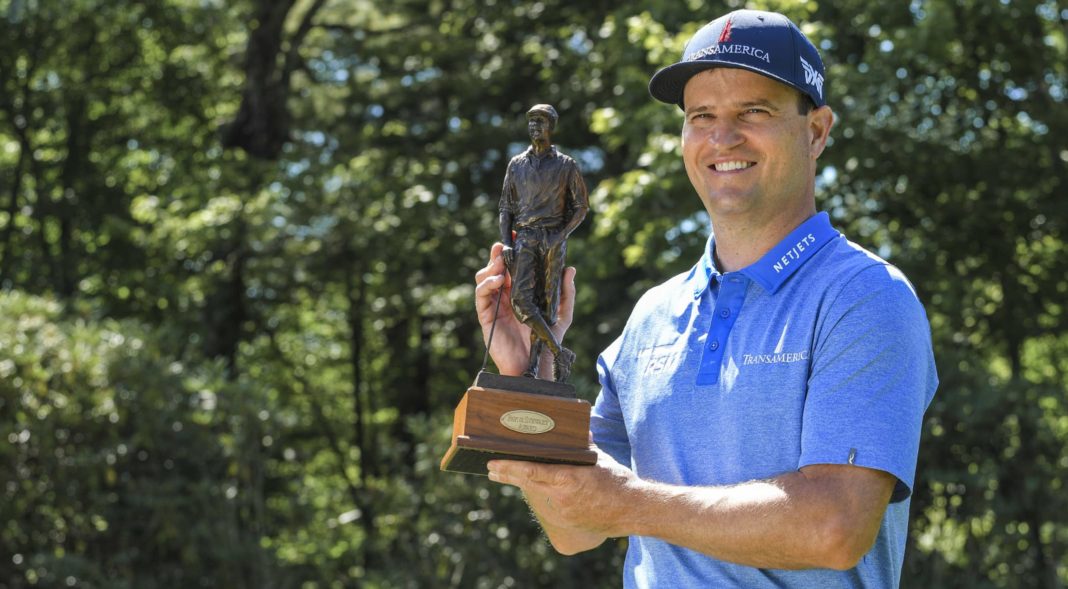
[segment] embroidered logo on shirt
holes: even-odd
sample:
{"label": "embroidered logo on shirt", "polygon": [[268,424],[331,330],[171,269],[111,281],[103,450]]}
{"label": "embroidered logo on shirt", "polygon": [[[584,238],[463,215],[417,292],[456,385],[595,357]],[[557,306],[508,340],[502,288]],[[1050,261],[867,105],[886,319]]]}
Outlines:
{"label": "embroidered logo on shirt", "polygon": [[775,348],[771,354],[742,354],[742,365],[745,366],[757,364],[778,364],[791,363],[809,360],[809,353],[807,350],[798,352],[788,353],[783,352],[787,332],[789,329],[789,321],[787,321],[780,336]]}
{"label": "embroidered logo on shirt", "polygon": [[777,261],[772,266],[776,273],[780,272],[793,261],[799,259],[801,253],[805,251],[806,247],[817,242],[815,237],[811,232],[800,240]]}
{"label": "embroidered logo on shirt", "polygon": [[770,354],[743,354],[743,366],[758,364],[778,364],[791,363],[809,360],[809,351],[800,351],[802,352]]}
{"label": "embroidered logo on shirt", "polygon": [[644,349],[639,352],[639,357],[644,357],[644,368],[642,372],[643,376],[649,376],[674,370],[677,366],[680,354],[678,350],[670,345],[665,346],[658,346]]}

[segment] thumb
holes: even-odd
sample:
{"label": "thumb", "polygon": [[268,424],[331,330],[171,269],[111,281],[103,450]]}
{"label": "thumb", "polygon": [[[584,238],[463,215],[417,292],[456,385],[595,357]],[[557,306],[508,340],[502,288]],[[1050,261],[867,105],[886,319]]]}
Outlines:
{"label": "thumb", "polygon": [[576,268],[572,266],[565,269],[561,287],[561,296],[559,306],[559,318],[567,327],[572,323],[575,302],[576,290],[575,279],[577,272]]}
{"label": "thumb", "polygon": [[503,243],[499,242],[495,242],[491,247],[489,259],[492,260],[501,255],[501,251],[502,251],[504,247]]}

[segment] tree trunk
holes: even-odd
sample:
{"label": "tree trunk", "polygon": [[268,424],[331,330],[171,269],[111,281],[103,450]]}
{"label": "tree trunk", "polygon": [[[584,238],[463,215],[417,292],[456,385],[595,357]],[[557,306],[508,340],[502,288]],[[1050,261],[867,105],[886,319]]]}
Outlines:
{"label": "tree trunk", "polygon": [[316,0],[305,13],[297,30],[287,43],[284,37],[286,20],[296,0],[259,0],[254,19],[259,25],[250,32],[245,65],[246,81],[239,110],[234,120],[222,129],[222,143],[227,148],[240,147],[256,158],[276,160],[289,137],[291,120],[287,107],[290,77],[301,62],[298,49],[310,29],[312,19],[326,0]]}
{"label": "tree trunk", "polygon": [[74,216],[80,196],[79,185],[83,184],[82,178],[85,171],[91,139],[86,132],[86,102],[83,96],[77,96],[67,104],[67,152],[61,175],[62,192],[56,212],[59,228],[59,255],[57,284],[56,288],[61,298],[68,299],[74,295],[75,290],[77,266],[73,244],[74,240]]}
{"label": "tree trunk", "polygon": [[[349,307],[348,320],[350,332],[350,359],[352,374],[352,396],[354,419],[354,444],[359,449],[360,462],[359,466],[361,486],[365,491],[369,488],[369,479],[377,473],[377,459],[374,453],[374,435],[370,424],[371,404],[369,393],[366,405],[363,396],[363,383],[364,377],[362,367],[364,332],[362,317],[365,295],[365,286],[361,268],[357,265],[352,272],[345,273],[345,284]],[[362,512],[361,521],[365,537],[361,547],[361,559],[365,568],[373,568],[374,562],[376,535],[374,524],[373,502],[369,496],[357,503]]]}

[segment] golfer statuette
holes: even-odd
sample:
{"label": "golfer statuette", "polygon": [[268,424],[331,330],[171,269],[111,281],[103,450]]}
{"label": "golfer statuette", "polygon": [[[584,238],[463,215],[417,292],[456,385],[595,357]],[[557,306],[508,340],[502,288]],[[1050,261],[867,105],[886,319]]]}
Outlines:
{"label": "golfer statuette", "polygon": [[[584,219],[588,209],[587,190],[576,162],[550,144],[559,117],[553,106],[539,103],[526,112],[531,146],[508,163],[500,203],[501,254],[511,279],[510,303],[516,319],[531,328],[529,362],[521,377],[499,375],[481,371],[456,408],[451,445],[440,463],[443,470],[485,475],[489,459],[506,459],[573,464],[593,464],[597,459],[588,442],[590,403],[576,398],[574,388],[566,383],[576,354],[562,345],[551,329],[556,322],[565,263],[567,237]],[[538,378],[550,372],[540,364],[546,350],[552,356],[551,379]],[[500,297],[505,295],[501,289],[496,308],[500,313]],[[487,347],[492,346],[492,329]]]}

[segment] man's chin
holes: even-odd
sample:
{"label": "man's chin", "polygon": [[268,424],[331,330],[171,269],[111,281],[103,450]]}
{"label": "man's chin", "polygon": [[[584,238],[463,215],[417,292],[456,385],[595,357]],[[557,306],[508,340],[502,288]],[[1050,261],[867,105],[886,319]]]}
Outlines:
{"label": "man's chin", "polygon": [[711,215],[726,216],[732,216],[740,214],[744,214],[751,211],[754,205],[753,199],[748,192],[740,191],[716,191],[716,193],[711,195],[705,195],[702,199],[706,209]]}

